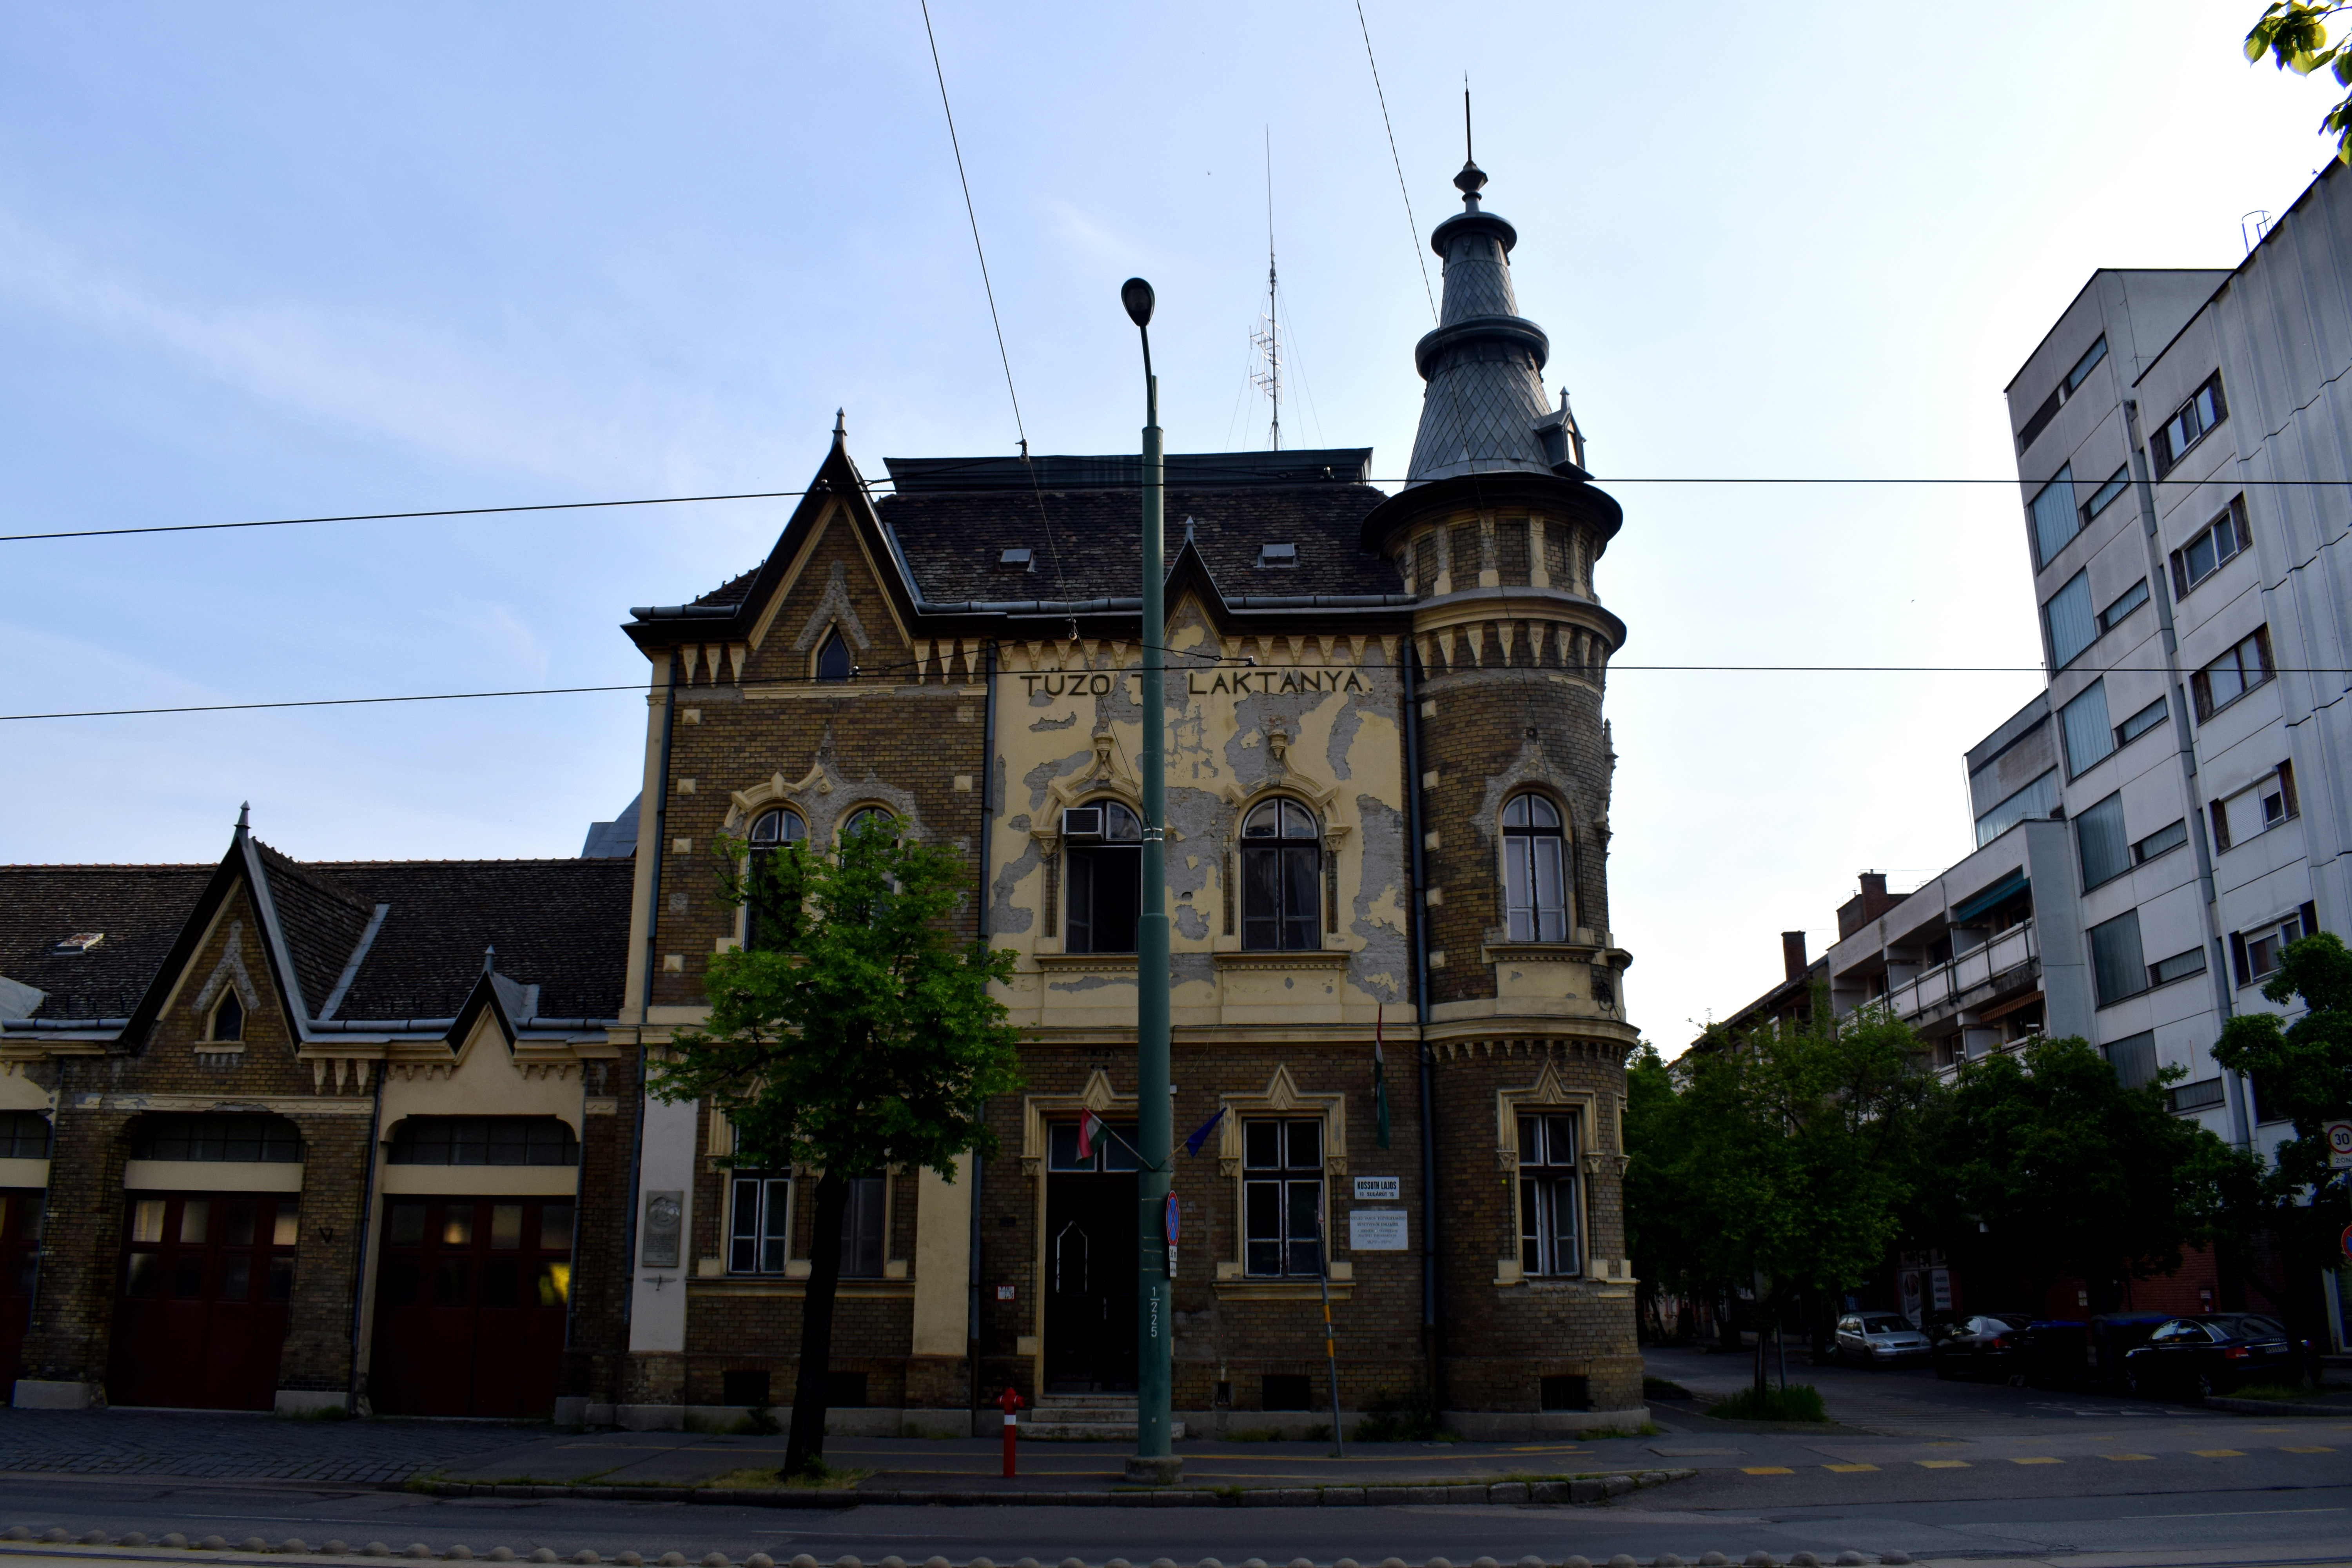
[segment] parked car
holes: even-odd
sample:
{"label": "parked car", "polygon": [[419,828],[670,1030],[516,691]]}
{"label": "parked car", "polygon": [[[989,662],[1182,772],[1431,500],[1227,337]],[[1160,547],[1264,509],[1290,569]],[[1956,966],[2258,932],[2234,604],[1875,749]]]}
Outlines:
{"label": "parked car", "polygon": [[1898,1314],[1882,1312],[1848,1313],[1838,1320],[1835,1331],[1835,1353],[1838,1361],[1881,1365],[1927,1359],[1933,1351],[1928,1338]]}
{"label": "parked car", "polygon": [[2155,1330],[2146,1343],[2128,1352],[2123,1359],[2127,1384],[2136,1395],[2182,1394],[2202,1397],[2261,1380],[2291,1383],[2300,1380],[2306,1347],[2294,1342],[2282,1324],[2268,1317],[2251,1313],[2215,1313],[2168,1320]]}
{"label": "parked car", "polygon": [[2091,1319],[2086,1370],[2091,1383],[2111,1386],[2119,1385],[2126,1380],[2125,1360],[2131,1350],[2146,1343],[2154,1331],[2170,1320],[2168,1314],[2147,1312],[2101,1313]]}
{"label": "parked car", "polygon": [[1933,1332],[1932,1360],[1938,1377],[1948,1379],[1990,1377],[2002,1379],[2023,1373],[2030,1317],[2021,1313],[1979,1313],[1941,1325]]}
{"label": "parked car", "polygon": [[2087,1321],[2050,1319],[2029,1321],[2022,1331],[2021,1370],[2027,1382],[2037,1388],[2074,1388],[2091,1380],[2093,1368],[2092,1327]]}

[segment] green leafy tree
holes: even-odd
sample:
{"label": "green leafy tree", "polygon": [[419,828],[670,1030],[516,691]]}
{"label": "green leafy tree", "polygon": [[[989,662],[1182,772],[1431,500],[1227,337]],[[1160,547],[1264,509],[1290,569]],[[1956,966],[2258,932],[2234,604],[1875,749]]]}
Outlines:
{"label": "green leafy tree", "polygon": [[2126,1089],[2095,1047],[2069,1037],[1970,1060],[1960,1068],[1956,1086],[1930,1123],[1938,1179],[1922,1195],[1920,1228],[2017,1278],[2038,1297],[2062,1277],[2114,1284],[2178,1269],[2184,1247],[2210,1237],[2234,1152],[2210,1133],[2169,1111],[2163,1087],[2181,1074],[2173,1068],[2147,1086]]}
{"label": "green leafy tree", "polygon": [[[2340,86],[2352,86],[2352,35],[2330,39],[2333,18],[2352,6],[2343,0],[2315,4],[2310,0],[2273,0],[2245,37],[2244,49],[2248,61],[2256,63],[2268,54],[2277,68],[2305,76],[2326,67]],[[2352,94],[2348,94],[2331,108],[2321,122],[2321,133],[2336,137],[2338,159],[2352,163]]]}
{"label": "green leafy tree", "polygon": [[2271,1013],[2241,1014],[2226,1023],[2213,1053],[2223,1068],[2250,1077],[2264,1117],[2291,1119],[2297,1135],[2281,1145],[2272,1164],[2241,1174],[2230,1192],[2237,1216],[2246,1224],[2264,1226],[2277,1238],[2287,1274],[2276,1293],[2300,1329],[2316,1340],[2307,1289],[2296,1288],[2334,1264],[2337,1237],[2352,1208],[2352,1173],[2332,1169],[2322,1126],[2329,1120],[2352,1116],[2352,952],[2335,933],[2321,932],[2290,943],[2283,952],[2279,969],[2264,983],[2263,994],[2275,1004],[2301,1003],[2306,1011],[2290,1023]]}
{"label": "green leafy tree", "polygon": [[1011,974],[1013,954],[953,941],[947,923],[963,898],[961,858],[907,839],[884,819],[848,832],[831,858],[795,844],[751,853],[741,842],[720,841],[723,895],[751,910],[749,945],[714,958],[705,984],[711,1011],[706,1027],[677,1033],[653,1088],[667,1101],[709,1100],[734,1124],[736,1164],[817,1169],[811,1267],[804,1297],[797,1376],[784,1472],[795,1476],[821,1471],[829,1394],[829,1361],[845,1204],[852,1177],[890,1167],[929,1168],[952,1182],[958,1156],[994,1146],[982,1112],[985,1100],[1021,1088],[1016,1030],[988,988]]}
{"label": "green leafy tree", "polygon": [[[1897,1236],[1901,1209],[1913,1186],[1918,1119],[1937,1089],[1913,1030],[1879,1012],[1844,1019],[1764,1029],[1742,1037],[1713,1029],[1671,1068],[1674,1106],[1651,1106],[1646,1133],[1660,1143],[1633,1143],[1629,1198],[1668,1276],[1718,1295],[1752,1287],[1768,1328],[1779,1328],[1798,1299],[1819,1301],[1857,1283],[1879,1267]],[[1759,1334],[1754,1379],[1759,1397],[1765,1388],[1765,1334]]]}

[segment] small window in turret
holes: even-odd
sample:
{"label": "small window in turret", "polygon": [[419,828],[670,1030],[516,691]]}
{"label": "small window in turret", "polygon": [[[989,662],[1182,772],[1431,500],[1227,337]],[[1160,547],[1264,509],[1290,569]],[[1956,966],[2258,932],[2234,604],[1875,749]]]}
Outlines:
{"label": "small window in turret", "polygon": [[1259,568],[1294,568],[1297,565],[1297,545],[1291,542],[1267,542],[1262,544],[1257,563]]}

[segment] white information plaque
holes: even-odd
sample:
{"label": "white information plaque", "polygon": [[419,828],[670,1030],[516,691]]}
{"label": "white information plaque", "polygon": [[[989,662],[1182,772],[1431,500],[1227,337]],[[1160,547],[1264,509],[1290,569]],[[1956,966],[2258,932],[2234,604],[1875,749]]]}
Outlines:
{"label": "white information plaque", "polygon": [[1352,1251],[1407,1250],[1408,1247],[1407,1231],[1407,1211],[1401,1209],[1357,1209],[1349,1211],[1349,1245]]}
{"label": "white information plaque", "polygon": [[1354,1180],[1354,1198],[1360,1202],[1402,1202],[1401,1178],[1394,1176],[1356,1176]]}

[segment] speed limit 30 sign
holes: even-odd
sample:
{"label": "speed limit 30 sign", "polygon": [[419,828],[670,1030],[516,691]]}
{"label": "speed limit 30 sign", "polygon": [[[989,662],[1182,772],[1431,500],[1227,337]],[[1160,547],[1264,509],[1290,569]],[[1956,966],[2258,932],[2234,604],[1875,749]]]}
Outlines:
{"label": "speed limit 30 sign", "polygon": [[2331,1168],[2352,1169],[2352,1120],[2337,1120],[2325,1123],[2324,1133],[2329,1150]]}

